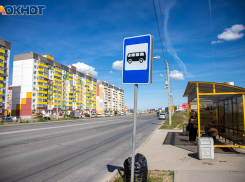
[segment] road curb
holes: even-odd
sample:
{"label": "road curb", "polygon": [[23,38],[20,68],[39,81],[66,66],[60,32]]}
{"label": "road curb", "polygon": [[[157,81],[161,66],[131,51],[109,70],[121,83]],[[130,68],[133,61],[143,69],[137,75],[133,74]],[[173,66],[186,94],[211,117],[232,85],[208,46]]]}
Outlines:
{"label": "road curb", "polygon": [[100,182],[109,182],[110,181],[112,177],[114,177],[117,173],[118,172],[122,169],[124,168],[119,168],[121,169],[116,169],[104,180]]}
{"label": "road curb", "polygon": [[[153,134],[155,134],[156,131],[160,129],[158,128],[159,129],[155,129],[153,133],[152,131],[152,134],[149,136],[148,137],[135,151],[136,154],[142,146],[147,142],[149,141]],[[166,121],[164,120],[165,121],[161,123],[161,125]],[[130,155],[131,157],[133,156],[131,155]]]}
{"label": "road curb", "polygon": [[178,171],[175,170],[174,173],[174,182],[177,182],[178,181],[177,178]]}
{"label": "road curb", "polygon": [[[120,168],[119,170],[117,169],[116,169],[105,179],[107,180],[103,180],[100,182],[108,182],[112,179],[111,178],[115,176],[118,171],[119,173]],[[156,131],[160,129],[158,128],[159,129],[155,129],[153,133],[152,131],[152,134],[149,136],[147,138],[135,151],[136,154],[142,146],[147,142],[149,141],[153,134],[155,134]],[[165,121],[165,120],[160,124],[162,125]],[[129,156],[132,157],[132,155]],[[122,167],[121,169],[123,169]]]}

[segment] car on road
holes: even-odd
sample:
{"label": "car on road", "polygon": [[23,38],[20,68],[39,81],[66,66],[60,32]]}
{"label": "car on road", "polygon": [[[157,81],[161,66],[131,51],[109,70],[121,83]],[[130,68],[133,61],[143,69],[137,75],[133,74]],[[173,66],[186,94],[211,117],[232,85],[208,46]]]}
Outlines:
{"label": "car on road", "polygon": [[1,119],[1,122],[13,122],[13,119],[10,117],[5,117]]}
{"label": "car on road", "polygon": [[166,119],[166,114],[164,113],[160,113],[159,116],[158,120],[159,118],[159,120],[162,119]]}

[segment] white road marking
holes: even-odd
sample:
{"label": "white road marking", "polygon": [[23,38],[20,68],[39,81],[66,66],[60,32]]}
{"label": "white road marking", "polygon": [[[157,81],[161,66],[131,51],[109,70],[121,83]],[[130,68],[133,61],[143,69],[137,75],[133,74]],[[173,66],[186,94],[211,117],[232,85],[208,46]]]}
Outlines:
{"label": "white road marking", "polygon": [[[8,132],[0,133],[0,135],[4,135],[16,133],[28,132],[32,131],[45,130],[59,128],[68,127],[77,126],[91,124],[101,123],[105,122],[109,122],[108,119],[107,121],[103,121],[86,123],[71,125],[59,126],[55,127],[41,128],[36,129],[24,130],[18,131]],[[112,121],[116,122],[114,120],[110,120]]]}

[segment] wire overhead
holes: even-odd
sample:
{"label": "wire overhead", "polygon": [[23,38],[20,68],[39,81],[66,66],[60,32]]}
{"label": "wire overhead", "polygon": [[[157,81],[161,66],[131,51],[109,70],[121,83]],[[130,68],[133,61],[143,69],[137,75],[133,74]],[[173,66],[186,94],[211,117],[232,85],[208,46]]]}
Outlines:
{"label": "wire overhead", "polygon": [[164,60],[165,58],[163,48],[162,43],[160,31],[158,23],[157,15],[156,12],[154,0],[152,0],[154,8],[156,20],[158,29],[159,36],[161,44],[161,47]]}
{"label": "wire overhead", "polygon": [[163,23],[162,14],[161,9],[160,0],[157,1],[159,1],[159,5],[161,17],[162,25],[163,32],[165,45],[167,57],[167,61],[168,59],[168,54],[167,47],[166,43],[165,34]]}

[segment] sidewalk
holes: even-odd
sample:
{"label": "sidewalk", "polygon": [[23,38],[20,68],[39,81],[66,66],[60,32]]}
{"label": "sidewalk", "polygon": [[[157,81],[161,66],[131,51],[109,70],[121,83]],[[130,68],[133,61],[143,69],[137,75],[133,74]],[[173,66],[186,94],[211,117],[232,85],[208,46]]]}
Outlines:
{"label": "sidewalk", "polygon": [[188,136],[182,136],[182,130],[156,130],[146,143],[144,143],[136,152],[145,155],[147,161],[149,170],[170,170],[175,171],[174,177],[174,181],[177,182],[197,181],[202,182],[212,181],[219,182],[217,181],[227,182],[234,181],[240,182],[245,181],[245,154],[240,154],[235,152],[228,149],[223,150],[219,148],[215,148],[214,160],[199,160],[197,154],[197,145],[192,143],[188,143]]}

